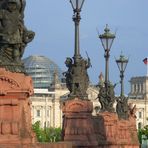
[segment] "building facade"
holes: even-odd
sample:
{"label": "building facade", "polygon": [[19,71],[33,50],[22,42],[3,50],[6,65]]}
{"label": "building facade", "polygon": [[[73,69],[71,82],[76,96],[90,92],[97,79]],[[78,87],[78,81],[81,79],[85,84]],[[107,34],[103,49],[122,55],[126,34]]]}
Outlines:
{"label": "building facade", "polygon": [[130,81],[128,82],[130,82],[130,86],[131,86],[130,92],[128,96],[129,96],[129,103],[131,103],[136,104],[136,108],[137,108],[136,114],[137,128],[141,128],[145,126],[146,125],[148,125],[148,77],[146,76],[140,76],[138,77],[132,77]]}

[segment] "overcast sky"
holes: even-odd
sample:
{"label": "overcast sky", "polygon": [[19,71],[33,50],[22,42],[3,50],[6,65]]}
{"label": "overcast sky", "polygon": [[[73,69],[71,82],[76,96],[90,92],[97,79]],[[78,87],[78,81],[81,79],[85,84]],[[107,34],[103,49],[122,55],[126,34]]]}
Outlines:
{"label": "overcast sky", "polygon": [[[87,51],[91,59],[92,67],[88,69],[89,76],[92,83],[94,84],[98,83],[98,76],[101,72],[105,73],[105,68],[104,51],[99,38],[98,39],[96,27],[99,31],[101,35],[104,31],[104,28],[107,23],[109,25],[110,29],[113,34],[117,29],[116,37],[112,46],[110,54],[110,79],[114,84],[120,80],[119,75],[119,71],[115,62],[115,57],[119,57],[121,50],[125,56],[129,57],[129,62],[126,69],[125,74],[125,91],[127,95],[130,90],[130,86],[128,81],[133,77],[138,76],[146,76],[146,67],[142,60],[148,56],[148,0],[85,0],[82,10],[81,14],[80,31],[80,51],[82,56],[86,57],[85,51]],[[30,55],[43,55],[49,58],[59,65],[62,70],[66,71],[67,69],[64,63],[66,57],[73,57],[74,51],[74,24],[72,20],[73,11],[71,6],[68,0],[27,0],[27,5],[25,11],[25,23],[27,28],[33,30],[36,34],[35,38],[27,47],[24,56],[24,58]],[[120,85],[116,85],[116,94],[120,93]]]}

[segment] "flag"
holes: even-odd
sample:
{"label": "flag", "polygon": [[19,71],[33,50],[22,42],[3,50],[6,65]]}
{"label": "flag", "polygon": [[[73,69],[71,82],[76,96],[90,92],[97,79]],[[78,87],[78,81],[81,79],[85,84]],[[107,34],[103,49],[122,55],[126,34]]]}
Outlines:
{"label": "flag", "polygon": [[144,64],[146,64],[147,66],[148,62],[148,58],[146,58],[143,60]]}

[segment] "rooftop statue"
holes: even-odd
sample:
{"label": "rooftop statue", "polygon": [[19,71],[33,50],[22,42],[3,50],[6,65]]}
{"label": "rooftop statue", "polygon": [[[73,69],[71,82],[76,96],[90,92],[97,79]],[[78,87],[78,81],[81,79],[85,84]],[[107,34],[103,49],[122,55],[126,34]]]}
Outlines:
{"label": "rooftop statue", "polygon": [[24,0],[1,0],[0,3],[0,67],[3,67],[10,71],[15,72],[25,72],[23,64],[21,61],[22,55],[23,57],[24,50],[27,44],[27,43],[31,42],[34,37],[35,33],[31,31],[27,30],[27,29],[24,24],[24,12],[26,1]]}

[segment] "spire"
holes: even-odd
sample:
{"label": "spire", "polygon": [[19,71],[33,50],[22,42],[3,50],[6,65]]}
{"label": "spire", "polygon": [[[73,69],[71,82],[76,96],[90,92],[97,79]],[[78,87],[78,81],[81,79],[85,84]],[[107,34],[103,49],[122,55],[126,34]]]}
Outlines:
{"label": "spire", "polygon": [[104,76],[102,72],[101,72],[99,76],[99,81],[98,85],[104,86]]}

